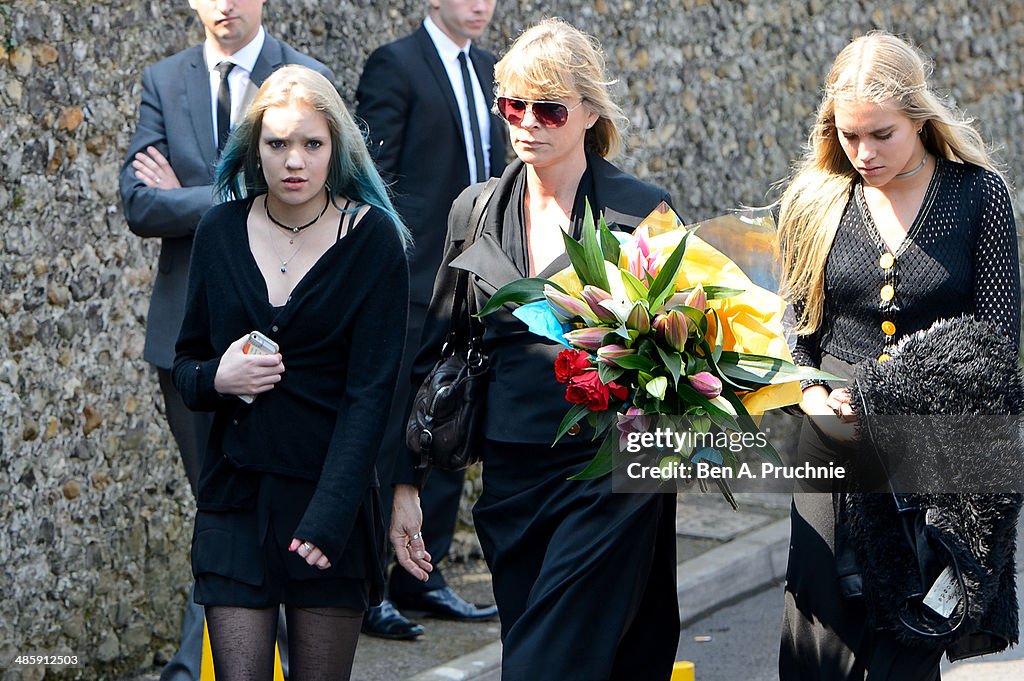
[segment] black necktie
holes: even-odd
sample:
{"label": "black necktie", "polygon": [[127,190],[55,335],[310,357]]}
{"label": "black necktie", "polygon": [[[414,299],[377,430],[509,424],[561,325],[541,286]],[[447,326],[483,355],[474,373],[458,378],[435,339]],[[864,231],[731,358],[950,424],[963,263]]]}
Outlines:
{"label": "black necktie", "polygon": [[475,98],[465,52],[460,51],[458,58],[465,92],[467,100],[471,132],[473,139],[473,149],[475,154],[476,174],[476,182],[481,182],[486,179],[484,159],[480,127],[478,119]]}
{"label": "black necktie", "polygon": [[220,83],[217,96],[217,133],[218,153],[223,150],[229,136],[230,130],[231,99],[228,81],[228,75],[236,64],[228,61],[222,61],[215,68],[220,74]]}

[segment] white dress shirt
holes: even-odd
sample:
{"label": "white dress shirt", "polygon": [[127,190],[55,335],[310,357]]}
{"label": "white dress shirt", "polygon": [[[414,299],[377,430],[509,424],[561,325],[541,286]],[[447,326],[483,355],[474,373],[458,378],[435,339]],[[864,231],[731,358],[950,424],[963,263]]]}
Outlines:
{"label": "white dress shirt", "polygon": [[[466,144],[466,154],[471,184],[485,180],[490,174],[489,162],[490,144],[490,118],[488,106],[470,56],[470,42],[462,49],[452,41],[428,16],[423,23],[424,27],[434,44],[443,64],[460,110],[463,133]],[[485,177],[480,178],[476,177],[476,161],[467,100],[458,56],[460,52],[465,52],[475,103],[481,138],[485,172]]]}
{"label": "white dress shirt", "polygon": [[204,45],[204,55],[209,74],[211,94],[211,112],[214,136],[213,141],[215,148],[217,144],[217,96],[220,85],[220,73],[215,69],[221,61],[230,61],[236,65],[228,75],[228,84],[231,96],[231,112],[230,129],[234,128],[240,117],[244,114],[243,107],[246,100],[250,82],[250,77],[264,44],[266,33],[261,25],[256,36],[247,44],[226,59],[221,59],[213,50],[208,39]]}

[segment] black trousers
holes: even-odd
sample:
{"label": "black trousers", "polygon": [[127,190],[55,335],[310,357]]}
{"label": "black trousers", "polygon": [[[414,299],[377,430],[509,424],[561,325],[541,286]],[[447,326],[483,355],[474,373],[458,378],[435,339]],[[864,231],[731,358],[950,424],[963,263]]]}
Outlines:
{"label": "black trousers", "polygon": [[679,621],[676,594],[675,494],[613,494],[610,477],[587,481],[566,480],[587,465],[595,450],[593,444],[555,446],[486,442],[483,462],[484,490],[473,511],[478,532],[493,578],[493,587],[501,621],[503,681],[669,681],[679,639]]}
{"label": "black trousers", "polygon": [[[862,603],[841,597],[835,552],[835,516],[833,495],[841,492],[836,484],[809,481],[795,493],[791,515],[791,540],[788,564],[779,664],[780,681],[939,681],[942,651],[902,645],[892,636],[873,629]],[[809,419],[804,419],[798,451],[799,460],[820,464],[839,459],[846,455],[815,428]]]}
{"label": "black trousers", "polygon": [[159,383],[164,400],[166,417],[173,436],[178,446],[188,482],[195,498],[198,478],[201,466],[202,455],[205,450],[213,422],[213,412],[194,412],[186,407],[179,392],[173,384],[169,369],[157,368]]}
{"label": "black trousers", "polygon": [[[432,471],[421,495],[421,503],[425,542],[435,561],[435,568],[426,582],[418,581],[397,565],[392,569],[387,591],[398,596],[416,594],[447,586],[442,573],[436,563],[448,554],[452,541],[464,480],[464,472]],[[419,349],[420,339],[427,310],[426,304],[410,303],[407,332],[402,362],[393,399],[393,404],[378,459],[378,470],[386,526],[390,528],[390,517],[393,495],[392,480],[398,457],[405,455],[404,441],[409,402],[413,394],[410,378],[413,362]]]}

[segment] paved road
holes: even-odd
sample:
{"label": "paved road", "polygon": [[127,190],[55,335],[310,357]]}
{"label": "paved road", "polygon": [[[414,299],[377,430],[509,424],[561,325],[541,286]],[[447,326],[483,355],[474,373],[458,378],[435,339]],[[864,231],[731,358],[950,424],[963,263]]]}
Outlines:
{"label": "paved road", "polygon": [[[696,681],[778,681],[777,657],[784,588],[778,585],[718,611],[684,628],[681,633],[677,658],[695,662]],[[943,665],[943,681],[1015,681],[1024,679],[1024,648],[1019,647],[997,655]],[[1017,559],[1018,575],[1018,600],[1024,613],[1024,524],[1019,522]]]}

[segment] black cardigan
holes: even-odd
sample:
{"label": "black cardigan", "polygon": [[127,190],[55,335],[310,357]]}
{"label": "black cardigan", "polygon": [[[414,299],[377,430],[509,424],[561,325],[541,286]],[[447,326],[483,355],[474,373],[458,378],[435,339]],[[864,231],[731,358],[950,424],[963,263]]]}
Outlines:
{"label": "black cardigan", "polygon": [[[482,320],[485,328],[484,346],[491,363],[485,427],[485,437],[497,441],[551,445],[561,419],[571,405],[564,400],[565,387],[554,379],[553,362],[562,346],[528,332],[524,323],[511,315],[512,306],[506,306]],[[468,187],[454,203],[450,215],[443,262],[438,272],[417,356],[411,375],[414,393],[438,358],[450,324],[450,310],[458,269],[470,271],[470,288],[479,310],[499,287],[528,274],[519,269],[501,248],[501,232],[504,213],[517,176],[525,169],[522,161],[514,161],[505,170],[486,210],[482,234],[464,251],[465,231],[473,205],[484,184]],[[662,201],[671,202],[667,191],[626,174],[599,156],[588,154],[588,166],[593,182],[593,193],[608,223],[629,232]],[[414,483],[418,480],[412,469],[418,458],[407,451],[407,466],[399,465],[395,476],[396,482]],[[539,275],[549,276],[569,266],[568,256],[563,254]]]}
{"label": "black cardigan", "polygon": [[[1016,230],[1007,187],[996,174],[974,165],[939,159],[919,213],[887,269],[882,256],[888,252],[864,203],[861,183],[855,183],[825,265],[825,305],[822,325],[815,333],[798,337],[793,353],[796,364],[819,367],[823,352],[853,364],[887,354],[900,339],[927,328],[937,319],[970,314],[995,323],[1015,346],[1019,343],[1021,302]],[[891,286],[893,295],[887,300],[880,295],[884,286]]]}
{"label": "black cardigan", "polygon": [[[173,378],[188,408],[216,413],[200,477],[197,498],[199,510],[211,511],[253,508],[258,482],[251,472],[272,473],[316,481],[316,490],[294,535],[317,545],[333,561],[342,553],[369,487],[376,485],[374,465],[401,360],[408,301],[408,269],[403,247],[391,220],[381,211],[372,207],[354,230],[329,248],[295,288],[284,307],[269,304],[265,281],[249,249],[246,222],[252,199],[221,204],[209,210],[197,228],[190,272],[186,314],[176,348]],[[278,342],[286,369],[280,382],[249,405],[234,396],[219,395],[213,385],[220,358],[230,343],[256,329]]]}

